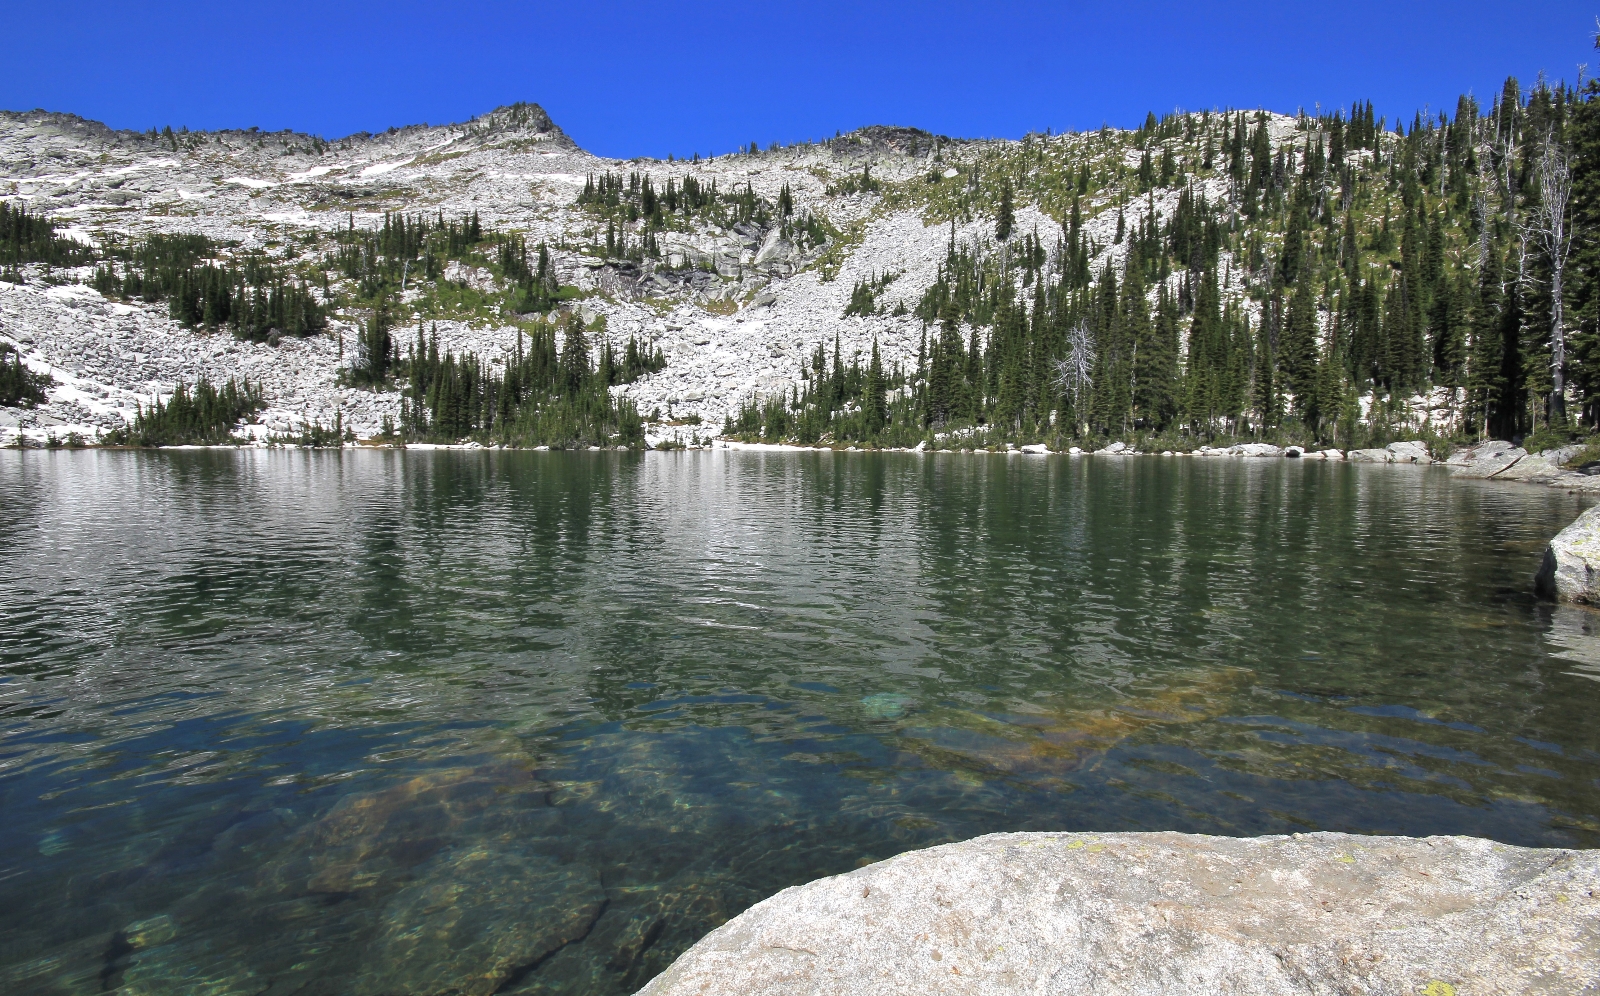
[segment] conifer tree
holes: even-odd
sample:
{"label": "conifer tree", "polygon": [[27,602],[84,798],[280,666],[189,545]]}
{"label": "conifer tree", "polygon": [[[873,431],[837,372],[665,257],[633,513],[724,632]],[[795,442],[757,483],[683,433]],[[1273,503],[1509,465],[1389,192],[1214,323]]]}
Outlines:
{"label": "conifer tree", "polygon": [[1228,368],[1228,344],[1221,311],[1220,295],[1215,270],[1208,270],[1202,277],[1190,328],[1184,385],[1184,407],[1192,428],[1201,433],[1212,433],[1217,419],[1222,415],[1223,380]]}
{"label": "conifer tree", "polygon": [[1309,409],[1317,406],[1315,395],[1317,372],[1317,305],[1309,279],[1301,279],[1289,308],[1279,358],[1279,364],[1283,374],[1282,389],[1295,396],[1296,412],[1305,418]]}
{"label": "conifer tree", "polygon": [[568,315],[565,322],[563,343],[560,361],[567,392],[574,395],[579,393],[590,374],[589,354],[586,332],[579,316],[575,312]]}
{"label": "conifer tree", "polygon": [[366,325],[361,339],[362,349],[360,373],[364,382],[373,385],[381,385],[386,381],[393,358],[393,345],[390,333],[391,325],[387,302],[380,301]]}
{"label": "conifer tree", "polygon": [[1272,320],[1264,315],[1258,327],[1255,345],[1251,404],[1256,416],[1258,430],[1275,428],[1280,422],[1280,401],[1275,372],[1275,351],[1271,332]]}
{"label": "conifer tree", "polygon": [[996,221],[996,237],[1003,242],[1010,238],[1014,225],[1014,216],[1013,193],[1010,182],[1006,181],[1002,187]]}
{"label": "conifer tree", "polygon": [[1159,290],[1155,316],[1152,321],[1142,300],[1129,304],[1128,319],[1135,338],[1133,381],[1135,418],[1147,428],[1159,431],[1169,426],[1177,411],[1177,364],[1178,336],[1176,306],[1164,285]]}
{"label": "conifer tree", "polygon": [[882,429],[888,418],[886,395],[886,384],[877,340],[875,336],[872,345],[871,358],[864,385],[861,404],[865,431],[868,436],[874,436]]}

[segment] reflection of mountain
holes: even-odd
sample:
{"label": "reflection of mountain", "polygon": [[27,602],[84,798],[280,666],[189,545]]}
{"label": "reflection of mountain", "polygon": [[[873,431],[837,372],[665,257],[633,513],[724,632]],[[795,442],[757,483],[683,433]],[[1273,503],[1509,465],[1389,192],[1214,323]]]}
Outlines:
{"label": "reflection of mountain", "polygon": [[411,961],[479,974],[509,992],[630,993],[703,932],[778,889],[909,848],[996,830],[1142,828],[1264,834],[1318,826],[1372,832],[1474,832],[1521,844],[1600,842],[1599,739],[1584,692],[1600,668],[1587,612],[1542,609],[1523,593],[1543,542],[1576,512],[1576,499],[1542,490],[1462,486],[1432,469],[1231,461],[838,453],[247,452],[0,454],[0,482],[49,499],[28,510],[0,561],[0,734],[0,991],[156,990],[182,977],[221,996],[323,975],[337,993],[455,985],[440,974],[408,974]]}

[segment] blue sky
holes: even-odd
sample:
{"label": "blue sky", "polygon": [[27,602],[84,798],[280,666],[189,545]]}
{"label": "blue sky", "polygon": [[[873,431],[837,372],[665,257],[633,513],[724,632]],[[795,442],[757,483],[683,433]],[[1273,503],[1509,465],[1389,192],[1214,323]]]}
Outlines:
{"label": "blue sky", "polygon": [[1242,106],[1288,111],[1369,98],[1392,119],[1424,107],[1453,109],[1459,92],[1491,96],[1506,76],[1575,78],[1580,62],[1600,67],[1592,42],[1600,0],[1591,7],[1560,0],[1520,4],[1479,2],[1177,3],[1131,0],[1092,3],[822,2],[509,2],[505,0],[236,3],[0,0],[8,38],[0,78],[0,108],[67,110],[120,127],[289,127],[330,137],[408,123],[457,121],[519,99],[539,102],[583,147],[611,157],[723,152],[749,142],[795,141],[875,123],[912,125],[955,136],[1019,136],[1028,131],[1138,125],[1148,110]]}

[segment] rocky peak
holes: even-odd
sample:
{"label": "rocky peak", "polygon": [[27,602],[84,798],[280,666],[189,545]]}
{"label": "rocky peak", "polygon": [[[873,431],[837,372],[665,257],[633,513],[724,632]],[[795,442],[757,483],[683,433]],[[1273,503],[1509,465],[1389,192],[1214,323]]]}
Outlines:
{"label": "rocky peak", "polygon": [[541,141],[550,140],[571,144],[570,140],[552,120],[544,109],[537,103],[519,102],[502,106],[486,114],[472,119],[464,127],[469,134],[482,138],[515,137]]}

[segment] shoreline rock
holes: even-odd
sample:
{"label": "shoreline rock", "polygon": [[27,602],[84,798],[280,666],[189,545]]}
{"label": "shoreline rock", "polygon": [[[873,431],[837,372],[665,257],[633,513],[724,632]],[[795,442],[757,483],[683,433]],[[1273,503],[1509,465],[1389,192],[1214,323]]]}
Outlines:
{"label": "shoreline rock", "polygon": [[1188,992],[1245,996],[1347,992],[1413,994],[1577,992],[1600,983],[1600,851],[1520,848],[1469,837],[1374,837],[1333,833],[1239,839],[1175,833],[1005,833],[922,850],[780,892],[707,935],[642,990],[640,996],[775,996],[782,994],[1020,993],[1105,994]]}
{"label": "shoreline rock", "polygon": [[1510,467],[1527,454],[1523,449],[1503,440],[1490,440],[1456,452],[1443,462],[1456,477],[1488,479]]}
{"label": "shoreline rock", "polygon": [[1444,463],[1456,478],[1483,479],[1544,485],[1574,491],[1600,491],[1600,478],[1564,468],[1583,448],[1575,445],[1531,453],[1506,441],[1490,440],[1453,453]]}
{"label": "shoreline rock", "polygon": [[1600,504],[1587,510],[1551,540],[1535,579],[1535,588],[1541,596],[1565,602],[1600,605]]}

